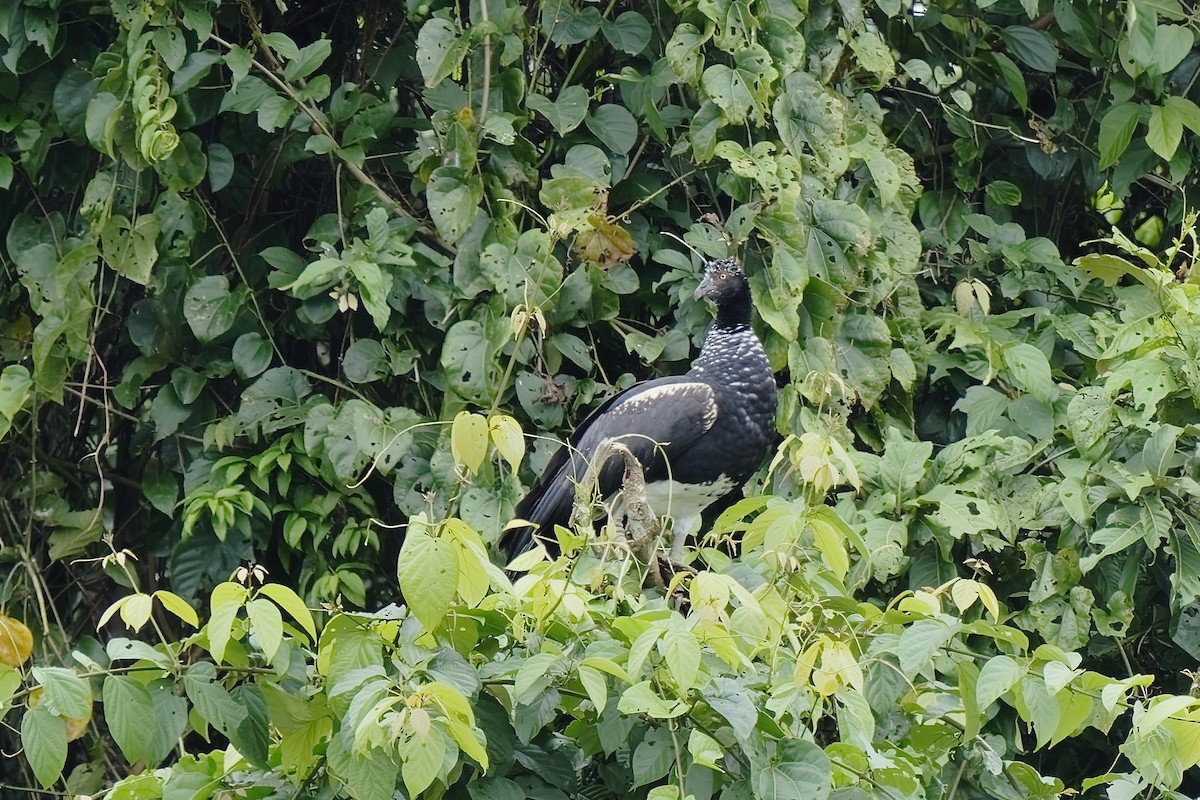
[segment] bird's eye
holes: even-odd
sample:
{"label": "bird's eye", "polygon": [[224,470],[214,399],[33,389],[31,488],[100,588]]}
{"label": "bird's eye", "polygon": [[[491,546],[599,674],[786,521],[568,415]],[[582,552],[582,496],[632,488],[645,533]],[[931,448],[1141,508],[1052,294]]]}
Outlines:
{"label": "bird's eye", "polygon": [[729,279],[729,273],[723,271],[718,273],[717,279],[723,281]]}

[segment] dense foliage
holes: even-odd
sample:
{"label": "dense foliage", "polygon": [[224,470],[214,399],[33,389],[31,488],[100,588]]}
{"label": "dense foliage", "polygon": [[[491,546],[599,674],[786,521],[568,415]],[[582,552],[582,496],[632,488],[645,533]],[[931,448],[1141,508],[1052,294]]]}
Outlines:
{"label": "dense foliage", "polygon": [[[0,453],[0,741],[0,788],[139,798],[277,797],[424,798],[988,798],[1182,796],[1197,786],[1184,772],[1200,761],[1200,705],[1191,683],[1200,648],[1200,306],[1193,160],[1200,155],[1200,62],[1195,9],[1176,0],[975,2],[658,0],[643,3],[254,0],[24,0],[0,5]],[[691,298],[703,257],[738,256],[750,273],[761,335],[781,380],[780,447],[745,499],[711,522],[693,565],[662,587],[611,529],[599,539],[562,530],[567,559],[525,558],[515,585],[494,562],[494,545],[521,492],[583,410],[638,377],[684,369],[710,319]]]}

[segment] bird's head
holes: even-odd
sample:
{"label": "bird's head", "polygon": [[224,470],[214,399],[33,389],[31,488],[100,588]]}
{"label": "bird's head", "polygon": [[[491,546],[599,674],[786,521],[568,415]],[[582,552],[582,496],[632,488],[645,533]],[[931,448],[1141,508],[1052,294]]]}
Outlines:
{"label": "bird's head", "polygon": [[694,293],[694,299],[710,298],[719,306],[725,302],[745,295],[749,291],[745,274],[739,263],[731,259],[721,259],[707,262],[704,277]]}

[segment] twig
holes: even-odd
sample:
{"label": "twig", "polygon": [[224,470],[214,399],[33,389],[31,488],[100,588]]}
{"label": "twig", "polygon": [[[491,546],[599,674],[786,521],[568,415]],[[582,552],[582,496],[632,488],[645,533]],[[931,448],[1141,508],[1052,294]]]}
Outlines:
{"label": "twig", "polygon": [[480,4],[481,22],[485,29],[483,37],[483,71],[481,95],[481,107],[478,124],[482,127],[488,116],[490,97],[490,88],[492,65],[492,54],[489,13],[487,0],[483,0]]}

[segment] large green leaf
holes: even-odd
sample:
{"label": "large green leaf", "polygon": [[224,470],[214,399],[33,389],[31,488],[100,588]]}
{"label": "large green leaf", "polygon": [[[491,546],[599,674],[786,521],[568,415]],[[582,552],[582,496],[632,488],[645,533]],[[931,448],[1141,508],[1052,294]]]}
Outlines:
{"label": "large green leaf", "polygon": [[156,708],[149,692],[141,682],[129,676],[110,675],[105,678],[103,688],[103,698],[105,717],[108,727],[127,762],[131,764],[149,759],[155,740],[156,726],[147,722],[156,718]]}
{"label": "large green leaf", "polygon": [[33,707],[24,714],[21,723],[21,742],[25,757],[42,787],[48,788],[58,780],[65,764],[67,753],[67,737],[65,721],[41,707]]}
{"label": "large green leaf", "polygon": [[400,553],[397,570],[400,588],[408,605],[414,614],[428,630],[435,631],[449,610],[457,590],[459,568],[456,551],[449,542],[432,536],[418,529],[411,529],[406,536]]}
{"label": "large green leaf", "polygon": [[829,758],[817,744],[801,739],[791,739],[780,746],[777,758],[754,774],[755,797],[770,800],[783,800],[787,798],[803,798],[815,800],[826,800],[832,789],[832,768]]}
{"label": "large green leaf", "polygon": [[579,126],[585,119],[589,105],[586,91],[581,86],[568,86],[563,89],[553,102],[543,95],[531,94],[526,98],[526,105],[531,109],[543,115],[560,135],[565,135]]}
{"label": "large green leaf", "polygon": [[469,50],[470,43],[468,38],[461,35],[453,23],[443,18],[431,18],[421,28],[417,38],[416,60],[427,87],[432,88],[436,86],[458,69]]}

